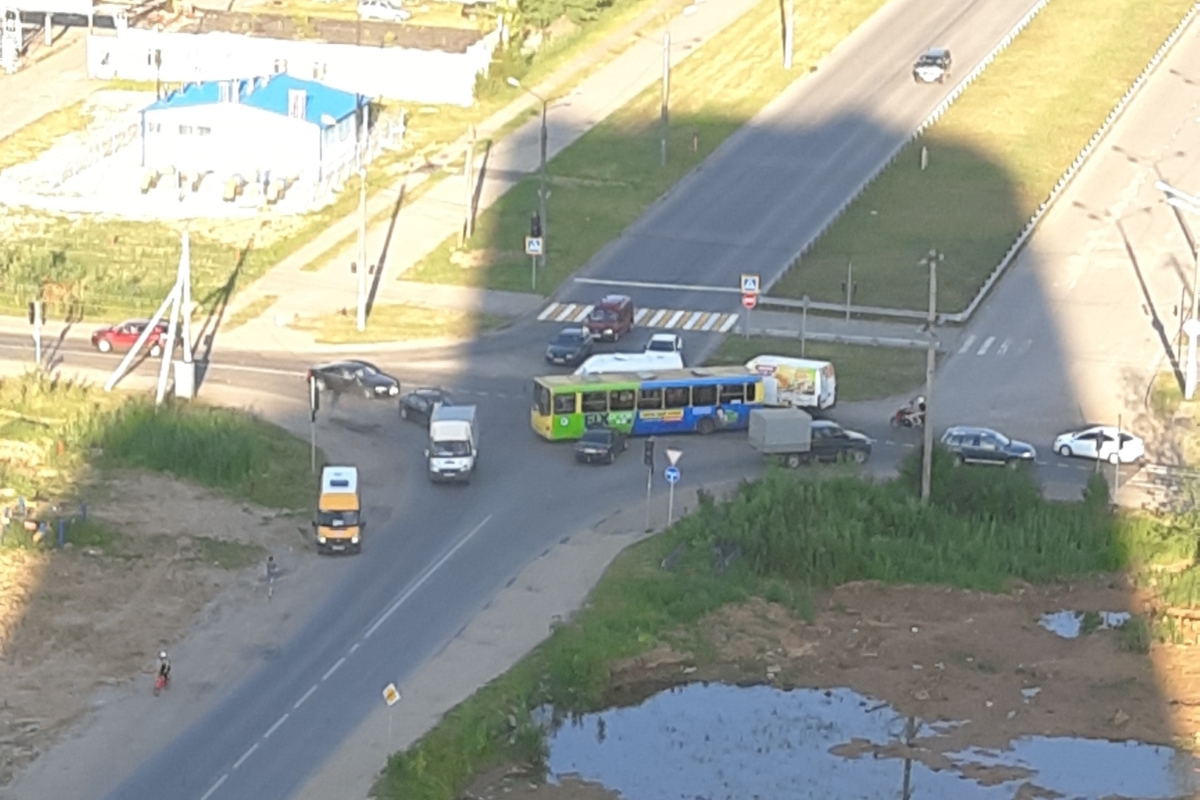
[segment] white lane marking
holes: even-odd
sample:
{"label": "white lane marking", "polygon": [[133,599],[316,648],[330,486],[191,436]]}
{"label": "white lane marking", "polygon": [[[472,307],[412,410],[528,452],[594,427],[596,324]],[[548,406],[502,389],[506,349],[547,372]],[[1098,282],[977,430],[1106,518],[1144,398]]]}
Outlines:
{"label": "white lane marking", "polygon": [[738,319],[738,314],[730,314],[723,324],[721,324],[718,330],[719,333],[727,333],[736,323]]}
{"label": "white lane marking", "polygon": [[248,749],[235,763],[233,767],[234,770],[238,769],[258,748],[259,744],[256,743]]}
{"label": "white lane marking", "polygon": [[317,690],[318,686],[315,684],[294,704],[293,709],[296,710]]}
{"label": "white lane marking", "polygon": [[688,331],[692,330],[704,315],[704,312],[694,312],[685,322],[682,327],[683,330]]}
{"label": "white lane marking", "polygon": [[221,787],[228,777],[228,773],[225,773],[201,798],[201,800],[207,800]]}
{"label": "white lane marking", "polygon": [[959,354],[962,354],[968,351],[976,340],[976,336],[972,334],[967,337],[963,344],[958,351]]}
{"label": "white lane marking", "polygon": [[670,317],[669,321],[662,327],[669,328],[674,328],[680,320],[687,312],[683,311],[677,311]]}
{"label": "white lane marking", "polygon": [[560,304],[556,303],[552,303],[541,312],[537,318],[540,321],[545,321],[560,308]]}
{"label": "white lane marking", "polygon": [[647,314],[648,314],[649,310],[645,308],[640,308],[635,314],[634,320],[635,324],[640,324]]}
{"label": "white lane marking", "polygon": [[712,313],[709,316],[700,328],[701,332],[708,332],[717,322],[720,318],[720,314]]}
{"label": "white lane marking", "polygon": [[345,661],[347,657],[341,657],[322,677],[322,681],[327,680]]}
{"label": "white lane marking", "polygon": [[982,345],[977,352],[977,356],[982,356],[986,354],[995,340],[995,336],[989,336],[984,341]]}
{"label": "white lane marking", "polygon": [[562,322],[575,311],[579,307],[575,304],[567,304],[555,317],[555,322]]}
{"label": "white lane marking", "polygon": [[997,350],[996,355],[999,356],[1004,356],[1008,350],[1012,342],[1012,337],[1007,337]]}
{"label": "white lane marking", "polygon": [[286,720],[290,714],[286,713],[263,735],[263,739],[269,738]]}
{"label": "white lane marking", "polygon": [[1018,350],[1016,355],[1022,355],[1027,352],[1032,344],[1032,340],[1027,338]]}
{"label": "white lane marking", "polygon": [[388,609],[379,620],[372,625],[363,636],[364,640],[369,637],[399,608],[413,595],[447,562],[479,532],[490,520],[493,516],[489,515],[467,534],[436,562],[423,573],[414,584],[405,591]]}
{"label": "white lane marking", "polygon": [[582,308],[580,313],[576,314],[572,320],[573,322],[578,323],[582,322],[587,319],[594,309],[594,305],[587,305]]}
{"label": "white lane marking", "polygon": [[354,654],[361,645],[361,641],[353,645],[349,650],[349,654]]}
{"label": "white lane marking", "polygon": [[663,283],[586,278],[574,278],[575,282],[584,284],[653,289],[661,289],[679,291],[703,291],[725,293],[741,293],[740,288],[734,287]]}
{"label": "white lane marking", "polygon": [[660,320],[668,313],[666,309],[656,311],[646,326],[653,327],[657,326]]}

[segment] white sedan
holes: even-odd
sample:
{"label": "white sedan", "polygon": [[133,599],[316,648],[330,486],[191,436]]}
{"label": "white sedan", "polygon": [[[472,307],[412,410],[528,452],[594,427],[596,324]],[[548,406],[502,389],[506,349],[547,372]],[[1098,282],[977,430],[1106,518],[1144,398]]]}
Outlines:
{"label": "white sedan", "polygon": [[1141,459],[1145,454],[1145,445],[1141,438],[1112,426],[1093,426],[1077,431],[1064,433],[1057,437],[1054,443],[1054,451],[1064,457],[1079,457],[1103,460],[1112,463],[1130,463]]}

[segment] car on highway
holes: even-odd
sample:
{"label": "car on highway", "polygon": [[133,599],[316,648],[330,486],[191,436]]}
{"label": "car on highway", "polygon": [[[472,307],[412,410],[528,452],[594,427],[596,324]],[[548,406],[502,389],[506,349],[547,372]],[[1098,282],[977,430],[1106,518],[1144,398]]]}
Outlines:
{"label": "car on highway", "polygon": [[[135,345],[138,338],[146,329],[151,321],[144,319],[132,319],[96,330],[91,337],[91,343],[100,353],[108,353],[114,351],[127,351]],[[145,345],[152,357],[158,357],[162,352],[162,346],[166,342],[169,330],[168,323],[160,321],[147,339]]]}
{"label": "car on highway", "polygon": [[681,336],[677,334],[661,332],[653,334],[650,339],[645,348],[646,353],[658,352],[673,353],[678,353],[682,355],[683,347],[683,340]]}
{"label": "car on highway", "polygon": [[1064,457],[1080,457],[1106,461],[1113,464],[1135,462],[1145,456],[1145,445],[1143,440],[1135,435],[1112,426],[1095,425],[1061,434],[1054,440],[1054,451]]}
{"label": "car on highway", "polygon": [[603,297],[593,308],[586,321],[586,328],[595,337],[601,340],[617,341],[621,335],[629,332],[634,324],[635,313],[632,297],[614,294]]}
{"label": "car on highway", "polygon": [[810,456],[811,460],[833,462],[847,460],[860,464],[865,462],[872,453],[872,439],[864,434],[859,432],[845,429],[837,423],[829,420],[813,420],[810,427],[811,433],[811,443]]}
{"label": "car on highway", "polygon": [[594,348],[594,337],[588,329],[583,327],[569,327],[561,330],[549,344],[545,354],[546,360],[552,364],[576,367],[592,355]]}
{"label": "car on highway", "polygon": [[967,463],[990,464],[1014,467],[1022,463],[1032,463],[1036,457],[1036,449],[1030,444],[1012,439],[993,429],[969,426],[952,426],[946,430],[941,439],[942,446],[952,454],[956,465]]}
{"label": "car on highway", "polygon": [[625,451],[628,446],[628,439],[624,434],[606,427],[595,427],[585,431],[575,445],[575,457],[578,462],[612,464],[620,453]]}
{"label": "car on highway", "polygon": [[442,405],[450,406],[455,405],[450,395],[444,388],[422,387],[403,394],[400,399],[399,412],[401,418],[417,423],[427,425],[435,409]]}
{"label": "car on highway", "polygon": [[913,66],[913,79],[919,83],[943,83],[950,72],[952,61],[949,49],[942,47],[936,47],[928,50],[919,57]]}
{"label": "car on highway", "polygon": [[412,13],[401,7],[399,3],[388,0],[358,0],[358,13],[360,18],[364,20],[376,20],[393,23],[406,21],[412,17]]}
{"label": "car on highway", "polygon": [[368,362],[359,360],[345,360],[317,365],[308,370],[308,379],[314,381],[318,391],[329,391],[336,395],[357,393],[368,399],[396,399],[400,392],[400,383],[398,379],[385,373],[376,366]]}

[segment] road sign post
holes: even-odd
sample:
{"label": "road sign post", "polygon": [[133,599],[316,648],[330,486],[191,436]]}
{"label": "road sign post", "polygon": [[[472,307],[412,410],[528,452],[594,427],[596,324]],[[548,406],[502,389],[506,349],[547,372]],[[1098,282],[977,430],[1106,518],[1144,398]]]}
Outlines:
{"label": "road sign post", "polygon": [[673,502],[675,485],[680,481],[681,473],[676,465],[682,455],[682,451],[676,448],[666,447],[665,452],[669,465],[664,472],[664,476],[669,485],[668,514],[667,527],[669,528],[673,521]]}
{"label": "road sign post", "polygon": [[646,517],[645,532],[649,533],[652,529],[651,524],[651,515],[652,479],[655,461],[654,457],[655,445],[655,441],[652,436],[645,441],[644,452],[644,463],[647,468],[646,505]]}
{"label": "road sign post", "polygon": [[748,339],[750,334],[750,311],[757,306],[757,298],[760,292],[760,275],[744,273],[740,277],[740,283],[742,295],[742,303],[746,311],[743,327],[744,337]]}
{"label": "road sign post", "polygon": [[310,465],[311,472],[315,474],[316,470],[316,455],[315,457],[316,445],[315,424],[320,405],[320,393],[317,380],[314,375],[310,375],[308,381],[309,389],[310,411]]}
{"label": "road sign post", "polygon": [[389,718],[389,740],[392,736],[393,728],[393,716],[392,709],[401,698],[400,693],[394,683],[390,683],[384,688],[382,693],[389,711],[388,720]]}

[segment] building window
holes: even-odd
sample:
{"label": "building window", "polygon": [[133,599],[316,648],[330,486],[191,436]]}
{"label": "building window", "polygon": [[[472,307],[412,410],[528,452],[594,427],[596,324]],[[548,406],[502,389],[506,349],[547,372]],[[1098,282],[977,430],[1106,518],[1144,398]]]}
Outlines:
{"label": "building window", "polygon": [[279,74],[283,73],[287,71],[287,59],[275,59],[274,64],[274,68],[273,70],[275,74]]}
{"label": "building window", "polygon": [[178,130],[180,135],[190,135],[194,132],[192,126],[188,125],[179,125]]}
{"label": "building window", "polygon": [[161,123],[153,122],[148,122],[146,126],[148,133],[161,133]]}
{"label": "building window", "polygon": [[323,80],[326,74],[326,64],[319,62],[315,62],[313,65],[312,76],[314,80]]}
{"label": "building window", "polygon": [[212,131],[210,127],[204,127],[202,126],[197,128],[197,134],[201,136],[205,136],[210,135]]}

